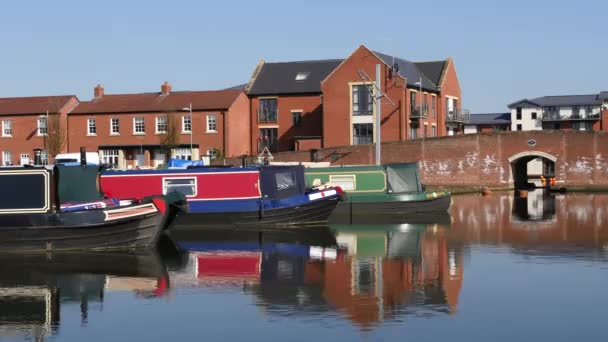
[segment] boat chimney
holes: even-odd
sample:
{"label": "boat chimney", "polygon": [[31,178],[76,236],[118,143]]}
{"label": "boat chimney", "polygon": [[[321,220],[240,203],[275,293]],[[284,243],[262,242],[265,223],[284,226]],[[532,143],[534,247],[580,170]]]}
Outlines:
{"label": "boat chimney", "polygon": [[242,168],[248,167],[247,166],[247,155],[243,154],[242,156],[241,154],[241,162],[242,162],[241,164]]}
{"label": "boat chimney", "polygon": [[86,166],[86,148],[84,147],[80,147],[80,165],[82,166]]}

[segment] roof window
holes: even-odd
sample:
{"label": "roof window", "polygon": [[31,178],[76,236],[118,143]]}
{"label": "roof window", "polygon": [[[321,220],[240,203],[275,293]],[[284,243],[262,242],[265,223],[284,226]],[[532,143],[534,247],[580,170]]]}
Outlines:
{"label": "roof window", "polygon": [[309,72],[298,72],[295,78],[296,81],[303,81],[307,79],[310,74]]}

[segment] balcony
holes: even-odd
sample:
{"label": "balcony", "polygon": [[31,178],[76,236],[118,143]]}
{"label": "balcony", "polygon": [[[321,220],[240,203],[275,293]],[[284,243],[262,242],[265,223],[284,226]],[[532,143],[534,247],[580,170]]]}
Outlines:
{"label": "balcony", "polygon": [[600,119],[600,113],[590,114],[585,114],[565,115],[561,116],[558,112],[544,112],[542,116],[542,121],[548,122],[571,121],[596,121]]}
{"label": "balcony", "polygon": [[266,111],[258,110],[258,123],[277,123],[278,121],[278,115],[277,111]]}
{"label": "balcony", "polygon": [[466,109],[454,109],[456,110],[449,111],[447,112],[446,119],[446,123],[466,123],[470,122],[470,111]]}
{"label": "balcony", "polygon": [[429,112],[428,105],[426,106],[417,106],[414,108],[412,108],[410,118],[413,119],[425,119],[429,117]]}

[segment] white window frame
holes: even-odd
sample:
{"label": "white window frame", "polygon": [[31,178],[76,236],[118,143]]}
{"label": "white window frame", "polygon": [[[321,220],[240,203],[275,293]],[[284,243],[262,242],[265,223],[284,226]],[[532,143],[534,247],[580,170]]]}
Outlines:
{"label": "white window frame", "polygon": [[[158,134],[166,134],[168,131],[168,117],[166,116],[157,116],[155,120],[155,128],[156,126],[155,133]],[[165,129],[164,131],[159,130],[160,119],[164,119],[164,123]]]}
{"label": "white window frame", "polygon": [[[188,148],[176,148],[173,153],[173,157],[178,159],[187,160],[192,160],[193,156],[192,150]],[[185,158],[181,158],[181,156],[187,157]],[[187,158],[189,155],[190,159]]]}
{"label": "white window frame", "polygon": [[303,81],[309,78],[310,72],[299,72],[296,74],[295,81]]}
{"label": "white window frame", "polygon": [[[333,186],[339,186],[345,191],[356,191],[357,186],[356,185],[356,175],[354,174],[341,174],[339,175],[329,175],[329,183]],[[352,186],[346,185],[344,184],[348,182],[352,182]],[[347,180],[343,178],[351,178]]]}
{"label": "white window frame", "polygon": [[[37,136],[48,136],[48,122],[47,117],[39,117],[37,120]],[[43,133],[42,131],[44,128],[45,132]],[[44,124],[41,123],[44,122]]]}
{"label": "white window frame", "polygon": [[[2,137],[11,137],[13,136],[12,125],[12,120],[3,120],[2,123]],[[8,130],[8,134],[7,132]]]}
{"label": "white window frame", "polygon": [[31,160],[29,153],[21,153],[20,156],[19,164],[22,165],[27,165],[25,164],[21,164],[21,162],[24,158],[24,156],[26,156],[28,160],[28,165],[32,162],[32,158]]}
{"label": "white window frame", "polygon": [[[134,117],[133,120],[133,135],[145,135],[145,118],[143,117]],[[138,132],[137,129],[137,124],[138,120],[141,120],[142,124],[143,131],[142,132]]]}
{"label": "white window frame", "polygon": [[[9,166],[13,165],[12,154],[12,152],[10,151],[2,151],[2,165],[7,166]],[[7,160],[8,158],[8,162],[7,164]]]}
{"label": "white window frame", "polygon": [[[206,120],[207,126],[206,124],[207,131],[205,132],[210,133],[217,133],[217,115],[215,114],[209,114],[206,116]],[[212,121],[215,128],[214,130],[210,129],[210,128]],[[213,118],[213,120],[210,119]]]}
{"label": "white window frame", "polygon": [[48,165],[49,163],[49,155],[48,150],[41,150],[40,153],[40,157],[41,165]]}
{"label": "white window frame", "polygon": [[[192,118],[189,114],[187,115],[183,115],[182,118],[182,133],[188,133],[188,134],[192,133]],[[189,120],[190,129],[188,131],[186,128],[186,119],[190,119]]]}
{"label": "white window frame", "polygon": [[[110,118],[110,135],[120,135],[120,123],[119,118],[113,117],[115,118]],[[116,120],[116,127],[117,129],[115,133],[114,129],[114,120]]]}
{"label": "white window frame", "polygon": [[[101,151],[100,149],[101,158],[101,162],[105,164],[112,164],[118,167],[120,162],[120,150],[118,149],[102,149]],[[110,159],[116,158],[116,162],[115,164],[111,162],[110,163]]]}
{"label": "white window frame", "polygon": [[[96,136],[97,134],[96,118],[88,118],[87,121],[87,136]],[[91,130],[93,127],[94,132],[91,132]]]}
{"label": "white window frame", "polygon": [[162,180],[162,191],[163,195],[167,195],[167,191],[170,186],[169,184],[168,186],[166,181],[175,180],[193,180],[194,182],[192,186],[194,187],[192,195],[185,195],[187,199],[188,198],[196,197],[198,193],[197,189],[198,191],[197,177],[163,177]]}

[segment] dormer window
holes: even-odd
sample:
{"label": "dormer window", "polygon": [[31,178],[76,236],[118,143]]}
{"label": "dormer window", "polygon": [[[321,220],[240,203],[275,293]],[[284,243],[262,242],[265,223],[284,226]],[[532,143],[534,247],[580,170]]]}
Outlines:
{"label": "dormer window", "polygon": [[298,72],[295,78],[296,81],[303,81],[307,79],[310,74],[309,72]]}

